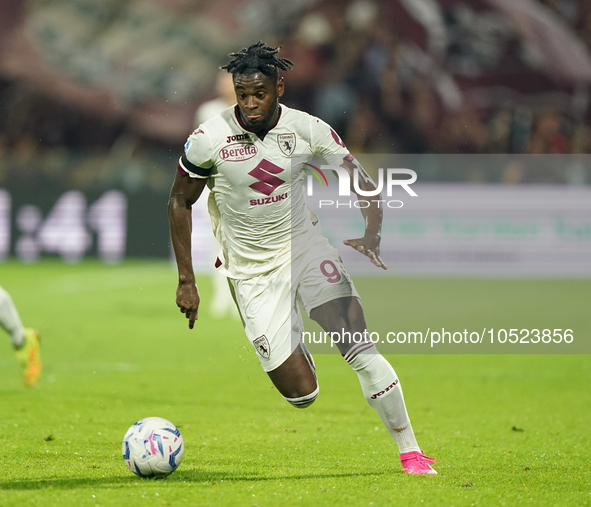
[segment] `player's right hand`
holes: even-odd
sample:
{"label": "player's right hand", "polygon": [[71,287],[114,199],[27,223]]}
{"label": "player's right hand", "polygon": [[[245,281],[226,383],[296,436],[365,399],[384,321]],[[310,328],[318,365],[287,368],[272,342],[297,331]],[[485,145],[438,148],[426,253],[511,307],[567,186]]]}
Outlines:
{"label": "player's right hand", "polygon": [[198,308],[200,301],[200,299],[196,285],[193,283],[179,283],[176,292],[176,303],[180,310],[189,321],[189,328],[193,329],[195,321],[198,320]]}

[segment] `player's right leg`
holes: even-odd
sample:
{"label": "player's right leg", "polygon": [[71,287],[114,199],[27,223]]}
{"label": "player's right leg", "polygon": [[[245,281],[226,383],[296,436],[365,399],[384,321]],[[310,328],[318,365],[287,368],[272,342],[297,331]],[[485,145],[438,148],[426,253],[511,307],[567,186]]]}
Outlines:
{"label": "player's right leg", "polygon": [[306,408],[313,403],[319,392],[313,360],[300,339],[303,329],[302,317],[291,289],[291,267],[287,265],[268,273],[244,280],[228,279],[233,296],[241,316],[247,337],[257,352],[261,365],[277,389],[289,403],[298,408]]}
{"label": "player's right leg", "polygon": [[279,367],[271,371],[267,372],[274,385],[288,402],[297,408],[305,408],[309,406],[314,402],[318,395],[319,390],[313,364],[309,360],[306,353],[301,348],[301,344]]}

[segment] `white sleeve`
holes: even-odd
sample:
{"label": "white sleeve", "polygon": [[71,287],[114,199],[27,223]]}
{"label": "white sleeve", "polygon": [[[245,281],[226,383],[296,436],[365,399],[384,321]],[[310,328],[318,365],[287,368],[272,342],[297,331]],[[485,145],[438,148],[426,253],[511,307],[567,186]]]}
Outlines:
{"label": "white sleeve", "polygon": [[312,152],[320,156],[330,165],[341,165],[344,159],[353,160],[344,143],[335,131],[325,122],[311,115],[310,120],[310,137]]}
{"label": "white sleeve", "polygon": [[184,147],[184,154],[179,160],[178,169],[194,178],[207,178],[211,173],[213,165],[213,153],[211,139],[201,125],[189,137]]}

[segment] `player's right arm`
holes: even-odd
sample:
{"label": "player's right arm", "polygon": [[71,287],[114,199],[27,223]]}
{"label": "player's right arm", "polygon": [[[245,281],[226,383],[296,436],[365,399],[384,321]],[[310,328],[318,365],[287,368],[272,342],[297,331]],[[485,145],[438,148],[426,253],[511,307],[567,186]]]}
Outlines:
{"label": "player's right arm", "polygon": [[168,206],[168,217],[172,243],[178,270],[179,279],[176,294],[176,304],[189,321],[189,328],[192,329],[198,317],[198,308],[200,300],[196,285],[192,262],[191,247],[192,219],[192,206],[201,195],[211,171],[212,164],[211,149],[211,141],[200,126],[189,138],[185,146],[185,152],[178,162],[177,173],[171,191]]}
{"label": "player's right arm", "polygon": [[197,288],[192,264],[191,247],[192,217],[192,206],[200,196],[206,184],[207,179],[195,179],[177,172],[171,191],[168,206],[168,218],[173,248],[177,264],[179,279],[176,294],[176,304],[189,321],[189,328],[192,329],[198,317],[199,296]]}

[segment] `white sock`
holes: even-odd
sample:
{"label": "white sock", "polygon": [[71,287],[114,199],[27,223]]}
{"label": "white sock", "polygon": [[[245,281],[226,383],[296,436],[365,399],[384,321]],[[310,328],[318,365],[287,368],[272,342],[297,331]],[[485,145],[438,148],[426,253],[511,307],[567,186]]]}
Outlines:
{"label": "white sock", "polygon": [[18,313],[9,294],[0,286],[0,326],[7,331],[10,336],[13,346],[18,349],[23,345],[25,337],[25,331]]}
{"label": "white sock", "polygon": [[318,395],[319,391],[318,385],[315,390],[311,393],[307,395],[297,398],[289,398],[285,397],[286,401],[287,401],[295,407],[298,408],[306,408],[312,404],[316,399]]}
{"label": "white sock", "polygon": [[360,343],[351,348],[345,356],[345,360],[357,372],[363,393],[370,406],[375,409],[384,424],[398,446],[400,454],[415,451],[420,451],[406,409],[403,395],[399,380],[394,370],[390,364],[377,350],[372,343]]}

